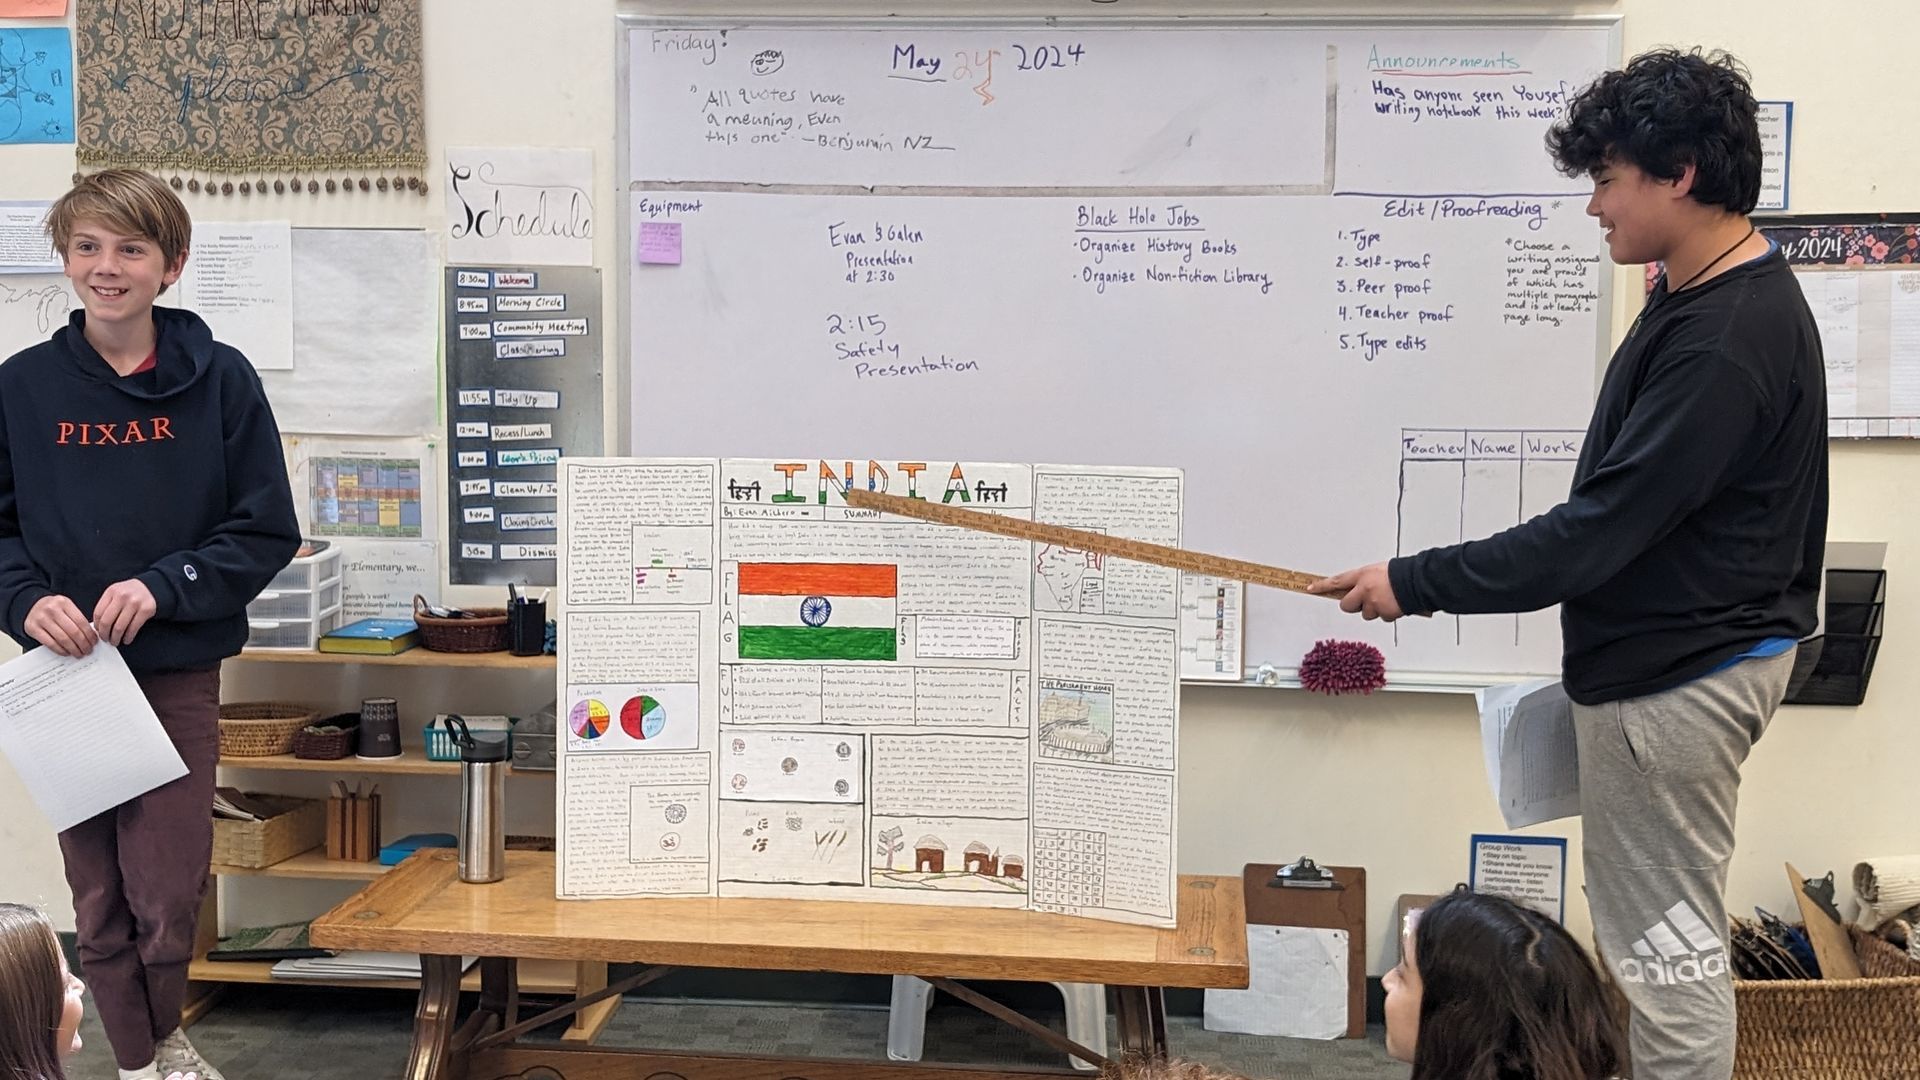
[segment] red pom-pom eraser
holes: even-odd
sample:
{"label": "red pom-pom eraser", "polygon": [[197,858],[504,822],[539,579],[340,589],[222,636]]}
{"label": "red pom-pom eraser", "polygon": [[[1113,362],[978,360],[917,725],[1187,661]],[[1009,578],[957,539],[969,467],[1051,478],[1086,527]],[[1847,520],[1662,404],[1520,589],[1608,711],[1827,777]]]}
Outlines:
{"label": "red pom-pom eraser", "polygon": [[1386,683],[1384,656],[1375,646],[1362,642],[1327,639],[1317,642],[1299,664],[1299,677],[1303,688],[1315,692],[1331,694],[1357,693],[1368,694],[1383,687]]}

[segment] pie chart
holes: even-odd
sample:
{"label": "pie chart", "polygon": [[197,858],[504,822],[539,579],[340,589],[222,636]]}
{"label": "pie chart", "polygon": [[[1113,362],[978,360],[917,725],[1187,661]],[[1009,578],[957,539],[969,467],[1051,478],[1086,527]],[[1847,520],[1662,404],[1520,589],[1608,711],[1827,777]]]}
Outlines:
{"label": "pie chart", "polygon": [[610,714],[607,708],[602,702],[592,699],[586,699],[577,703],[569,713],[569,726],[573,733],[580,738],[591,740],[599,738],[606,733],[610,724]]}
{"label": "pie chart", "polygon": [[666,727],[667,717],[664,708],[658,700],[649,695],[639,695],[627,700],[622,707],[621,722],[623,729],[633,739],[641,741],[657,738]]}

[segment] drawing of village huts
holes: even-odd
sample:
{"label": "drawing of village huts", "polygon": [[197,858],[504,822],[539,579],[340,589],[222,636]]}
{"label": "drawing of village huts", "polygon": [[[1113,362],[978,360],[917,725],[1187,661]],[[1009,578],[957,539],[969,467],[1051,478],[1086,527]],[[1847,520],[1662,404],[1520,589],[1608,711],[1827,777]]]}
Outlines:
{"label": "drawing of village huts", "polygon": [[946,845],[939,838],[929,834],[921,837],[915,842],[915,852],[914,865],[918,873],[929,874],[939,874],[944,872]]}
{"label": "drawing of village huts", "polygon": [[[903,837],[890,829],[880,834],[871,878],[874,886],[955,891],[1026,893],[1024,856],[1002,854],[1001,850],[982,840],[974,839],[965,844],[958,859],[950,859],[950,843],[934,832],[922,833],[908,848]],[[906,850],[911,850],[911,863],[906,862]],[[942,823],[926,821],[921,827]]]}
{"label": "drawing of village huts", "polygon": [[967,872],[992,877],[1000,876],[999,867],[999,858],[997,853],[990,853],[990,849],[983,843],[975,842],[967,845],[964,850],[963,864]]}

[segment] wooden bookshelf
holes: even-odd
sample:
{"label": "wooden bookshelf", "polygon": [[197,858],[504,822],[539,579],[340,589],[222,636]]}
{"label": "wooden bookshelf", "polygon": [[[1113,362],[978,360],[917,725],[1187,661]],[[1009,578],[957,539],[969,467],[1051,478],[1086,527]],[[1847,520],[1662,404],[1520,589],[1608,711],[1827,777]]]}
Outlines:
{"label": "wooden bookshelf", "polygon": [[[326,978],[288,979],[272,977],[270,962],[209,961],[204,957],[219,927],[220,888],[209,888],[203,902],[196,957],[189,966],[190,991],[181,1022],[188,1026],[207,1012],[227,986],[247,984],[418,990],[418,979],[353,980]],[[432,669],[449,668],[526,673],[550,683],[557,662],[553,656],[518,657],[504,651],[478,654],[437,652],[417,647],[392,656],[329,653],[307,650],[250,649],[233,658],[234,662]],[[297,772],[341,777],[410,775],[458,777],[460,762],[428,760],[418,726],[403,733],[404,750],[396,757],[366,760],[352,756],[331,760],[300,759],[288,754],[260,757],[220,757],[221,770]],[[215,864],[210,871],[215,876],[373,882],[391,869],[377,864],[328,860],[318,847],[269,867],[254,868]],[[607,963],[534,960],[518,964],[518,985],[522,993],[576,997],[607,986]],[[622,1000],[617,995],[580,1010],[561,1038],[568,1041],[591,1042],[605,1027]],[[479,989],[478,968],[464,976],[463,989]],[[508,776],[555,775],[509,769]]]}
{"label": "wooden bookshelf", "polygon": [[[217,763],[221,768],[300,772],[316,772],[346,775],[459,775],[460,762],[429,760],[419,748],[406,747],[401,754],[391,758],[365,759],[352,756],[333,760],[301,759],[290,754],[244,757],[222,756]],[[509,769],[508,777],[523,776],[553,777],[554,771]]]}
{"label": "wooden bookshelf", "polygon": [[[413,978],[385,979],[310,979],[275,977],[272,973],[273,961],[212,961],[203,955],[189,963],[189,980],[202,982],[271,985],[325,986],[329,987],[416,990],[420,982]],[[570,996],[576,994],[576,983],[579,977],[576,962],[565,960],[521,960],[518,965],[518,984],[521,992]],[[463,990],[478,991],[480,978],[477,964],[463,977]]]}
{"label": "wooden bookshelf", "polygon": [[378,863],[327,859],[322,848],[316,848],[267,867],[248,867],[216,863],[209,870],[216,876],[259,876],[331,880],[372,881],[392,868]]}
{"label": "wooden bookshelf", "polygon": [[557,659],[552,655],[516,656],[504,651],[481,653],[438,652],[416,647],[395,655],[378,655],[327,653],[310,650],[246,649],[233,659],[252,662],[384,666],[435,668],[480,668],[500,670],[554,670]]}
{"label": "wooden bookshelf", "polygon": [[[401,754],[389,758],[363,759],[351,755],[340,759],[323,760],[298,758],[291,754],[263,756],[222,756],[218,763],[221,768],[270,771],[313,772],[347,775],[459,775],[460,762],[429,760],[422,749],[415,747],[404,747]],[[414,731],[414,742],[419,742],[419,733]]]}

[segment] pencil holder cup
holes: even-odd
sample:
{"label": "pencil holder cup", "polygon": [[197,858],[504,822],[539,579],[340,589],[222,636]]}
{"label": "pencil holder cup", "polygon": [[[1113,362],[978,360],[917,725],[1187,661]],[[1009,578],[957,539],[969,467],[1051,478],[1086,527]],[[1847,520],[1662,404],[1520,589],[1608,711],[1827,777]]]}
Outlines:
{"label": "pencil holder cup", "polygon": [[366,698],[361,706],[357,757],[373,759],[393,758],[401,754],[399,715],[396,698]]}
{"label": "pencil holder cup", "polygon": [[520,598],[510,602],[508,611],[509,646],[511,654],[519,656],[535,656],[544,654],[545,643],[546,603],[542,600],[531,600]]}

